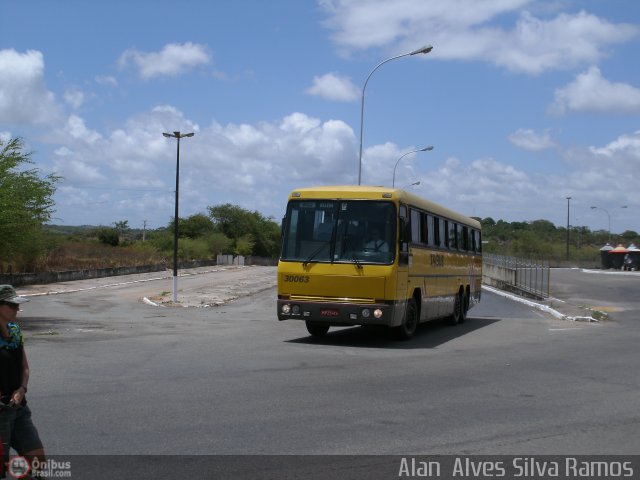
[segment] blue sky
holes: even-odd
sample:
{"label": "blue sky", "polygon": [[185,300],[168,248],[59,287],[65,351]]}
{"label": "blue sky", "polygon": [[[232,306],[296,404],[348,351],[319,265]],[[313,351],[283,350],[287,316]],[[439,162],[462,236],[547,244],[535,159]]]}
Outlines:
{"label": "blue sky", "polygon": [[607,230],[610,217],[612,231],[640,230],[640,2],[633,0],[592,1],[478,0],[323,0],[145,1],[1,0],[2,26],[0,33],[0,139],[22,136],[42,172],[61,174],[53,223],[107,225],[127,219],[131,227],[164,227],[173,217],[176,143],[161,132],[196,132],[181,142],[180,183],[180,217],[206,211],[207,206],[230,202],[280,220],[290,189],[315,185],[357,183],[361,92],[368,73],[381,61],[432,44],[431,54],[402,57],[385,64],[372,75],[365,92],[362,184],[391,186],[395,162],[405,153],[433,144],[434,150],[405,156],[396,169],[396,186],[409,186],[415,193],[469,215],[514,221],[548,220],[566,226],[567,200],[571,196],[571,224]]}

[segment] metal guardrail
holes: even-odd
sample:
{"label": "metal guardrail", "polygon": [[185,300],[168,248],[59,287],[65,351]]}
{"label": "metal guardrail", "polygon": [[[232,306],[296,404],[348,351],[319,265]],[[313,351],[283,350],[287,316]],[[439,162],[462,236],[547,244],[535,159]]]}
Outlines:
{"label": "metal guardrail", "polygon": [[519,258],[485,253],[483,257],[483,282],[501,289],[510,290],[525,296],[529,296],[538,299],[545,299],[550,297],[550,268],[549,261]]}

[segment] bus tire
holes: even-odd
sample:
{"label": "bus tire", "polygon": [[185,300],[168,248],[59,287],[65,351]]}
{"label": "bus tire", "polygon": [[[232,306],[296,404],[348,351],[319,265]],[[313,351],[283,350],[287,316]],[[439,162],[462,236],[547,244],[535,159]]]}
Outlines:
{"label": "bus tire", "polygon": [[469,307],[469,301],[468,296],[463,292],[465,291],[461,291],[459,295],[460,297],[460,303],[461,307],[460,312],[459,323],[463,323],[465,322],[467,318],[467,314]]}
{"label": "bus tire", "polygon": [[399,327],[396,327],[396,335],[399,340],[408,340],[412,338],[417,328],[419,323],[417,306],[414,298],[412,298],[406,302],[407,304],[404,317],[402,323]]}
{"label": "bus tire", "polygon": [[454,326],[461,322],[464,309],[464,301],[463,296],[460,292],[455,296],[453,312],[447,319],[447,323],[452,326]]}
{"label": "bus tire", "polygon": [[312,336],[317,337],[322,337],[328,333],[330,327],[328,325],[315,323],[308,320],[304,322],[308,331]]}

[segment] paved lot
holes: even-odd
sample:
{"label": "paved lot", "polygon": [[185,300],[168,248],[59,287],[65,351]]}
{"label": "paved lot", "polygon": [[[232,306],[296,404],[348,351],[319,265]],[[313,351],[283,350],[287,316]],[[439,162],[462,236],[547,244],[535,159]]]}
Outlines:
{"label": "paved lot", "polygon": [[[439,321],[422,327],[412,342],[396,342],[383,330],[355,328],[334,329],[324,339],[310,339],[302,321],[278,322],[275,315],[274,267],[247,267],[179,277],[179,297],[197,306],[224,302],[215,308],[158,307],[143,303],[142,297],[166,297],[171,288],[171,275],[95,280],[63,285],[31,287],[21,292],[35,295],[21,313],[32,371],[29,401],[50,454],[312,454],[499,454],[636,453],[640,447],[639,391],[640,277],[590,274],[571,270],[554,271],[558,295],[579,304],[614,308],[611,321],[594,323],[564,321],[488,292],[465,324],[452,328]],[[70,293],[46,296],[47,292],[64,290]]]}
{"label": "paved lot", "polygon": [[[28,296],[37,296],[85,291],[129,285],[132,292],[140,295],[139,300],[155,306],[166,307],[212,307],[224,305],[241,297],[249,296],[276,286],[276,267],[249,266],[245,267],[204,267],[180,271],[178,285],[178,304],[172,303],[172,271],[157,272],[44,285],[27,286],[17,289],[20,294]],[[531,301],[493,289],[489,290],[566,320],[593,321],[606,320],[608,316],[625,309],[624,302],[612,301],[609,294],[613,291],[623,291],[631,299],[637,294],[640,283],[640,272],[628,272],[573,269],[553,269],[551,276],[551,299],[544,301]],[[206,282],[201,281],[206,275]]]}

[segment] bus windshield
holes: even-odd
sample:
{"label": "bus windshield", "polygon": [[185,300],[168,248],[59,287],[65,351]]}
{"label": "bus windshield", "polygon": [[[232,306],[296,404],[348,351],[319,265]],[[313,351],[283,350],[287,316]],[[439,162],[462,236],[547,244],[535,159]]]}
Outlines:
{"label": "bus windshield", "polygon": [[283,246],[281,259],[287,261],[300,261],[306,264],[319,262],[362,263],[392,264],[395,257],[396,211],[393,203],[381,201],[349,200],[292,200],[288,205],[283,237]]}

